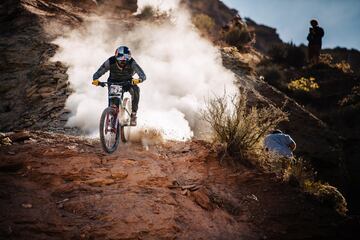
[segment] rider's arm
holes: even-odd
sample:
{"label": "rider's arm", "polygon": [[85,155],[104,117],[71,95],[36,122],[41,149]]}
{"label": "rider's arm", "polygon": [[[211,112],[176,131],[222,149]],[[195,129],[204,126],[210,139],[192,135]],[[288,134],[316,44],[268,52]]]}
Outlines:
{"label": "rider's arm", "polygon": [[94,80],[98,79],[108,71],[109,71],[110,67],[110,63],[109,59],[107,60],[106,60],[94,74],[93,76],[93,80]]}
{"label": "rider's arm", "polygon": [[137,64],[135,60],[133,60],[131,64],[132,69],[135,71],[141,80],[141,81],[145,81],[146,80],[146,76],[144,72],[141,67]]}

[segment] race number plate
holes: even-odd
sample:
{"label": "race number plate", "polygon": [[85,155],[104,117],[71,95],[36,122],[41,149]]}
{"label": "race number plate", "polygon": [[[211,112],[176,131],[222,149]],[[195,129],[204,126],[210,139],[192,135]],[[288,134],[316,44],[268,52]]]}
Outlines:
{"label": "race number plate", "polygon": [[122,86],[116,85],[111,85],[110,88],[110,94],[121,94],[122,90]]}

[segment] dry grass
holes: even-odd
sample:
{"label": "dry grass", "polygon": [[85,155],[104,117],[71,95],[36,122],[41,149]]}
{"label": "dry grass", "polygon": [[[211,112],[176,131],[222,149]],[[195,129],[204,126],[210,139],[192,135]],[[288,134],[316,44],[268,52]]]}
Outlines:
{"label": "dry grass", "polygon": [[310,164],[306,161],[300,158],[285,158],[274,153],[270,152],[266,152],[263,148],[263,138],[281,122],[287,120],[287,114],[280,109],[272,106],[260,108],[247,106],[247,96],[246,92],[240,92],[240,94],[230,98],[225,94],[220,97],[215,97],[207,101],[207,107],[202,114],[204,120],[210,124],[213,134],[214,141],[220,144],[225,151],[235,162],[239,162],[256,166],[266,172],[274,173],[284,181],[298,187],[305,193],[311,196],[317,200],[333,208],[342,215],[346,214],[347,210],[347,204],[345,199],[336,187],[330,186],[329,184],[316,181],[316,174]]}
{"label": "dry grass", "polygon": [[[275,173],[286,182],[290,183],[291,185],[299,187],[301,191],[307,194],[315,199],[320,202],[332,208],[337,211],[341,215],[346,215],[347,209],[347,203],[345,198],[337,188],[326,183],[321,182],[316,180],[316,173],[312,167],[310,163],[301,158],[286,159],[277,157],[273,155],[274,156],[270,156],[271,161],[268,161],[269,164],[266,166],[270,171]],[[287,161],[287,164],[282,164],[284,160]]]}
{"label": "dry grass", "polygon": [[206,109],[202,112],[203,119],[210,124],[213,134],[214,140],[224,146],[228,154],[233,157],[244,159],[246,152],[255,152],[262,147],[262,141],[266,134],[277,126],[281,122],[287,120],[287,114],[280,109],[272,106],[260,108],[247,106],[247,93],[244,91],[230,99],[226,94],[220,97],[216,97],[208,101]]}
{"label": "dry grass", "polygon": [[328,184],[316,180],[316,173],[309,162],[301,158],[293,158],[291,159],[282,157],[273,153],[264,151],[258,158],[257,162],[259,167],[265,171],[273,173],[279,178],[293,186],[297,187],[303,192],[318,201],[334,209],[341,215],[346,215],[347,209],[347,203],[345,198],[337,188]]}
{"label": "dry grass", "polygon": [[346,215],[347,210],[348,212],[346,199],[344,197],[338,190],[336,187],[332,186],[327,183],[316,182],[312,181],[305,181],[303,189],[305,193],[307,193],[314,197],[314,198],[322,203],[331,207],[335,209],[338,213],[342,215]]}

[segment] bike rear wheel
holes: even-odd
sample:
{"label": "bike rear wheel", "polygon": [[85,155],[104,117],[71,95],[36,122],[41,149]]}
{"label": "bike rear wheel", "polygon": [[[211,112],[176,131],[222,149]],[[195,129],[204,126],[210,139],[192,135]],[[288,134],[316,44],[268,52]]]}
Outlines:
{"label": "bike rear wheel", "polygon": [[126,97],[123,101],[123,108],[125,109],[122,109],[121,116],[121,138],[122,142],[125,143],[129,141],[130,137],[130,128],[131,130],[130,123],[130,116],[132,109],[131,102],[130,98]]}
{"label": "bike rear wheel", "polygon": [[118,120],[117,119],[117,114],[116,110],[110,107],[109,107],[105,109],[104,110],[100,119],[100,125],[99,129],[100,131],[100,139],[103,150],[108,153],[113,153],[117,148],[119,144],[119,133],[120,129]]}

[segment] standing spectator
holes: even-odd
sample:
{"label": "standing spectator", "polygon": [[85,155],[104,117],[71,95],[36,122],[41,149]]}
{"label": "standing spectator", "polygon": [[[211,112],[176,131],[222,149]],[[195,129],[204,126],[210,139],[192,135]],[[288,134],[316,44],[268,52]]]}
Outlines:
{"label": "standing spectator", "polygon": [[322,39],[324,35],[324,29],[318,26],[318,21],[314,19],[310,21],[310,25],[313,27],[309,28],[309,33],[307,37],[308,42],[308,53],[309,61],[311,64],[315,64],[319,63],[320,52],[322,47]]}

